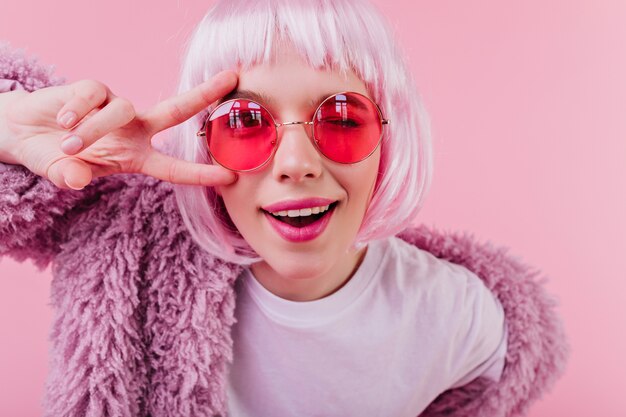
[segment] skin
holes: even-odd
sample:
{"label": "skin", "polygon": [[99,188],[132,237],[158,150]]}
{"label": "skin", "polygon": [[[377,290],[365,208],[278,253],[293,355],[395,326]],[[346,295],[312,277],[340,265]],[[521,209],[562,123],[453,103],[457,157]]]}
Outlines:
{"label": "skin", "polygon": [[[263,260],[250,266],[255,278],[269,291],[282,298],[294,301],[311,301],[330,295],[343,286],[359,267],[368,247],[357,250],[349,250],[359,228],[372,195],[380,162],[380,147],[366,160],[350,165],[333,162],[319,153],[309,137],[310,129],[302,125],[289,125],[278,128],[279,145],[272,160],[260,169],[239,174],[238,180],[233,184],[216,187],[224,202],[230,216],[244,238]],[[365,85],[352,71],[344,75],[337,72],[312,69],[291,47],[281,47],[274,63],[259,65],[240,73],[238,89],[253,91],[270,97],[272,102],[261,102],[272,114],[277,122],[292,121],[310,121],[321,96],[325,97],[341,91],[355,91],[370,97]],[[312,241],[294,243],[283,239],[271,226],[260,208],[269,204],[289,199],[299,199],[316,196],[339,200],[332,218],[325,231]]]}

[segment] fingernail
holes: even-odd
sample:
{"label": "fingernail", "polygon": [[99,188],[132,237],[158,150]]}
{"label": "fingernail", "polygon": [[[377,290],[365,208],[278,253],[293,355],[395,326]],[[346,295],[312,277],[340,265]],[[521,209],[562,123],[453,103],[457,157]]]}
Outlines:
{"label": "fingernail", "polygon": [[81,138],[77,135],[73,135],[63,141],[61,145],[61,150],[67,154],[74,154],[78,152],[83,146],[83,142]]}
{"label": "fingernail", "polygon": [[216,76],[214,80],[217,84],[223,84],[221,85],[230,84],[232,77],[231,71],[227,70],[222,71],[215,75]]}
{"label": "fingernail", "polygon": [[74,190],[81,190],[84,188],[76,188],[71,185],[66,181],[68,180],[64,178],[64,180],[67,186]]}
{"label": "fingernail", "polygon": [[73,125],[77,118],[77,117],[76,113],[72,111],[67,111],[59,120],[59,121],[63,127],[69,127]]}
{"label": "fingernail", "polygon": [[237,181],[238,177],[238,175],[234,172],[230,172],[227,174],[225,174],[225,179],[226,185],[230,185]]}

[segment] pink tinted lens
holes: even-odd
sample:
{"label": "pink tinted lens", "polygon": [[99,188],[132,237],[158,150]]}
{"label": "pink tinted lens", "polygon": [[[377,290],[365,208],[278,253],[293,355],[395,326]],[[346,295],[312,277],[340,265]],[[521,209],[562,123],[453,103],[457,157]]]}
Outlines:
{"label": "pink tinted lens", "polygon": [[209,150],[213,158],[221,165],[227,168],[241,171],[254,169],[265,163],[271,156],[275,142],[276,131],[273,120],[267,111],[258,104],[252,101],[241,99],[237,99],[220,104],[210,115],[206,128],[206,136]]}
{"label": "pink tinted lens", "polygon": [[369,98],[357,93],[346,93],[333,96],[327,99],[322,103],[315,116],[314,123],[314,134],[320,150],[326,157],[337,162],[346,163],[354,163],[363,160],[375,150],[380,140],[382,132],[382,126],[380,114],[375,104]]}

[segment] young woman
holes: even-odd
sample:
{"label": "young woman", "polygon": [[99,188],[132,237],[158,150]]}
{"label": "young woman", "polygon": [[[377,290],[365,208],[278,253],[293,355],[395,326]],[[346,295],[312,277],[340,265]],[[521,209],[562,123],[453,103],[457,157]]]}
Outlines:
{"label": "young woman", "polygon": [[[4,76],[5,93],[0,96],[0,160],[5,162],[1,206],[12,218],[3,228],[1,254],[32,258],[42,267],[54,259],[53,303],[59,312],[53,337],[56,366],[51,375],[46,402],[49,415],[196,415],[271,416],[313,415],[418,416],[444,391],[467,388],[445,404],[460,413],[479,409],[496,414],[520,405],[519,393],[501,405],[487,405],[483,395],[503,381],[510,335],[504,301],[494,294],[495,280],[484,268],[482,276],[417,244],[419,234],[408,227],[422,205],[430,183],[432,164],[428,120],[402,57],[385,22],[368,2],[346,0],[329,2],[245,1],[216,3],[194,31],[182,68],[180,94],[141,114],[99,82],[86,80],[62,87],[45,78],[46,89],[16,84],[15,77]],[[552,319],[537,322],[535,327],[559,342],[559,321],[550,315],[550,302],[541,295],[534,303]],[[559,368],[564,348],[542,356],[531,353],[532,361],[552,361],[540,380],[547,384]],[[150,146],[153,134],[175,126],[175,136],[162,151]],[[34,207],[42,220],[34,221],[24,213]],[[524,401],[536,396],[537,380]],[[518,271],[511,279],[531,281]],[[25,201],[26,188],[36,204]],[[510,312],[514,325],[521,317]]]}

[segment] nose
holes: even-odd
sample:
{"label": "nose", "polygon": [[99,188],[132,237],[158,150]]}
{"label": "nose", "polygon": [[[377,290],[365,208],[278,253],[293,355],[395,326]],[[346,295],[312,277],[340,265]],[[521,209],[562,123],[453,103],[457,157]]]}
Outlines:
{"label": "nose", "polygon": [[322,171],[322,157],[318,152],[312,141],[312,129],[307,125],[299,124],[301,125],[284,125],[278,128],[278,147],[274,155],[272,171],[274,177],[279,181],[289,181],[300,182],[308,178],[313,179],[319,177]]}

